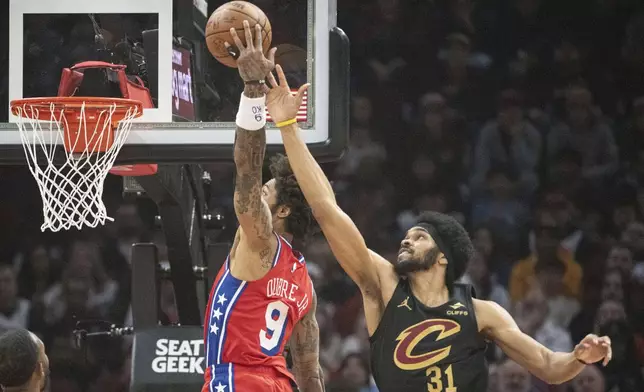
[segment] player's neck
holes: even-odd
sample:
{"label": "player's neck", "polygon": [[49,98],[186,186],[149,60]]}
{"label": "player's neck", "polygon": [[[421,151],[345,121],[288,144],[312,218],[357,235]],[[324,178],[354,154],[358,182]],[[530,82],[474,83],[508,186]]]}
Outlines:
{"label": "player's neck", "polygon": [[275,228],[276,233],[282,237],[292,245],[293,243],[293,238],[294,238],[292,234],[279,229],[280,228]]}
{"label": "player's neck", "polygon": [[411,290],[416,299],[428,307],[435,307],[445,304],[449,299],[449,292],[444,280],[445,272],[434,267],[428,270],[415,272],[409,275],[408,279],[409,279]]}

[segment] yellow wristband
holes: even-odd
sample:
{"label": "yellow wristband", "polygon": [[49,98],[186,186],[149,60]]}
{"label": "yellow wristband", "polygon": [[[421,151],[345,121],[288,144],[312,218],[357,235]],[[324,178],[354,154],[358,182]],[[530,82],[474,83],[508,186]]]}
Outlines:
{"label": "yellow wristband", "polygon": [[293,124],[297,122],[297,119],[295,118],[281,122],[275,124],[276,126],[276,127],[280,128]]}

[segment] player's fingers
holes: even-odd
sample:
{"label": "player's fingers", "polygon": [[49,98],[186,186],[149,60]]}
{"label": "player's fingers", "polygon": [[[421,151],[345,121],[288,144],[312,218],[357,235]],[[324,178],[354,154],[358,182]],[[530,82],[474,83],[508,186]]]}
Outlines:
{"label": "player's fingers", "polygon": [[243,23],[246,41],[246,47],[247,49],[252,50],[254,47],[252,33],[248,20],[244,20]]}
{"label": "player's fingers", "polygon": [[609,363],[612,358],[612,348],[610,347],[608,347],[606,355],[604,358],[603,362],[603,366],[605,366]]}
{"label": "player's fingers", "polygon": [[610,337],[606,336],[604,336],[600,338],[601,343],[608,345],[611,345],[611,342]]}
{"label": "player's fingers", "polygon": [[310,86],[310,84],[308,83],[306,83],[299,88],[296,94],[296,100],[298,104],[298,108],[300,104],[301,105],[305,92],[307,91]]}
{"label": "player's fingers", "polygon": [[584,352],[588,349],[588,345],[585,343],[579,343],[574,349],[574,353],[578,355],[583,353]]}
{"label": "player's fingers", "polygon": [[277,67],[276,68],[280,86],[283,88],[289,89],[290,91],[290,88],[286,79],[286,77],[282,68],[279,64],[275,66]]}
{"label": "player's fingers", "polygon": [[256,38],[255,46],[256,48],[261,50],[263,45],[262,46],[263,38],[262,33],[262,29],[258,22],[255,25],[255,40]]}
{"label": "player's fingers", "polygon": [[598,336],[594,334],[589,334],[581,341],[592,341],[598,338]]}
{"label": "player's fingers", "polygon": [[267,76],[268,81],[271,87],[274,88],[275,88],[279,86],[272,72],[270,72]]}
{"label": "player's fingers", "polygon": [[275,56],[277,49],[276,47],[269,49],[268,55],[267,57],[270,62],[274,64],[275,62]]}
{"label": "player's fingers", "polygon": [[241,41],[237,33],[235,28],[231,28],[230,30],[230,34],[233,39],[233,42],[237,48],[238,51],[242,51],[244,48],[244,46]]}

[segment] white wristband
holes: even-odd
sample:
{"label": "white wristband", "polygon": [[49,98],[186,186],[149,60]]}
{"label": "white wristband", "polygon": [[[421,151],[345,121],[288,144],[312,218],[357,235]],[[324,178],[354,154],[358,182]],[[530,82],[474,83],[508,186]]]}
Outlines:
{"label": "white wristband", "polygon": [[249,98],[242,93],[236,118],[236,125],[241,128],[250,131],[256,131],[264,127],[266,123],[266,111],[265,106],[266,96],[264,95],[259,98]]}

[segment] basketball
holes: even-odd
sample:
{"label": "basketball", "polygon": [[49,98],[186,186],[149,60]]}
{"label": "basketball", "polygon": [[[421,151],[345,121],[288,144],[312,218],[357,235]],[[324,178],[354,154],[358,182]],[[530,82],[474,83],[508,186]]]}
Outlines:
{"label": "basketball", "polygon": [[234,47],[234,43],[230,31],[231,28],[235,28],[242,43],[246,46],[246,42],[243,24],[244,20],[248,21],[253,32],[256,24],[259,24],[262,28],[262,34],[263,38],[262,43],[264,54],[268,51],[270,47],[272,39],[272,30],[270,22],[264,12],[258,7],[251,3],[243,1],[232,1],[222,5],[213,12],[208,21],[206,27],[206,42],[209,50],[216,59],[223,64],[230,67],[237,68],[236,61],[228,52],[224,43],[227,42]]}

